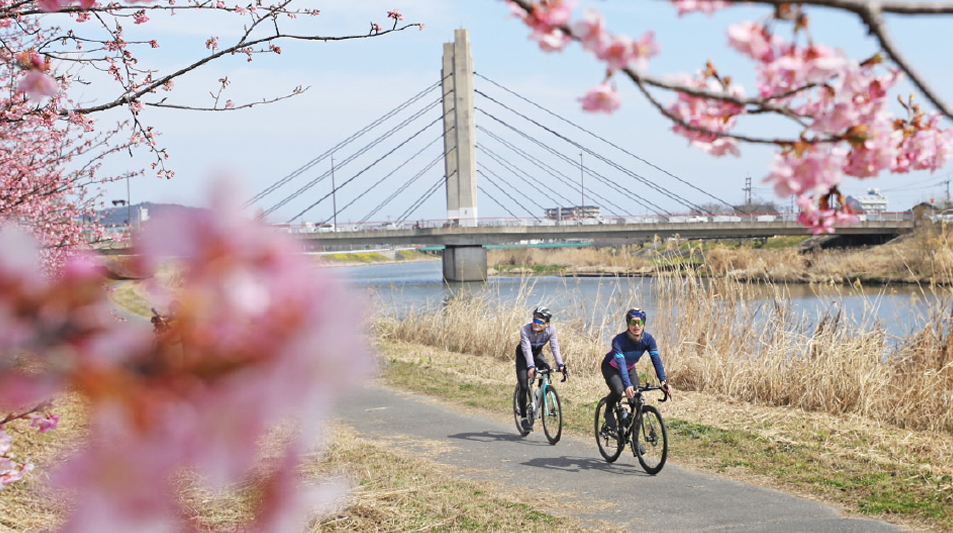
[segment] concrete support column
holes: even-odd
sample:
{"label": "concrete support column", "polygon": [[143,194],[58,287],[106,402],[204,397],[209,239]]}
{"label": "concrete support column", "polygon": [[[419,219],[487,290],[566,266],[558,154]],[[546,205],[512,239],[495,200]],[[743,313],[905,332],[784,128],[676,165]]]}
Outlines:
{"label": "concrete support column", "polygon": [[444,143],[447,213],[448,220],[460,220],[459,203],[459,179],[457,169],[456,123],[454,109],[454,73],[453,69],[454,43],[444,43],[443,48],[443,65],[441,73],[442,81],[443,122],[444,126],[443,139]]}
{"label": "concrete support column", "polygon": [[448,219],[455,220],[460,226],[475,227],[478,221],[477,200],[474,89],[474,73],[468,33],[465,29],[455,30],[453,43],[445,43],[443,53],[442,84],[443,94],[445,169],[447,184],[447,201]]}
{"label": "concrete support column", "polygon": [[443,250],[442,259],[444,280],[453,282],[474,281],[487,281],[487,249],[480,245],[448,245]]}

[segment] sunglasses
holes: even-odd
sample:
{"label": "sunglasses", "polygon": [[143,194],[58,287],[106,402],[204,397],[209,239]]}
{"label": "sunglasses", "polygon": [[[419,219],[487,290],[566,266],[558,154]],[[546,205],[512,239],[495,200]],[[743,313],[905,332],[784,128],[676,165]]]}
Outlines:
{"label": "sunglasses", "polygon": [[629,325],[644,326],[645,322],[645,320],[639,319],[630,319],[628,323]]}
{"label": "sunglasses", "polygon": [[534,324],[539,325],[546,325],[547,322],[543,320],[538,318],[534,318],[533,321]]}

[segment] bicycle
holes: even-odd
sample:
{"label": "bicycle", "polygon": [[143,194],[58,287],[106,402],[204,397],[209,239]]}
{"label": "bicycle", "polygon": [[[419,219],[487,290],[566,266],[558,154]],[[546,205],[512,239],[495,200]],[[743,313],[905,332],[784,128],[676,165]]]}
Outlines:
{"label": "bicycle", "polygon": [[[536,377],[533,381],[537,381],[538,385],[534,392],[532,381],[530,382],[526,406],[527,418],[531,424],[538,418],[542,420],[544,432],[549,442],[554,445],[560,440],[562,428],[562,414],[559,396],[550,380],[550,374],[559,371],[551,368],[536,369]],[[518,400],[520,388],[517,384],[513,397],[513,408],[515,423],[519,433],[523,438],[531,432],[522,430],[521,419]],[[561,382],[565,382],[568,376],[568,368],[564,373]]]}
{"label": "bicycle", "polygon": [[602,398],[596,407],[594,428],[595,436],[600,453],[607,462],[615,462],[628,443],[644,470],[650,475],[654,475],[661,471],[666,461],[668,448],[666,427],[659,410],[655,406],[647,404],[643,393],[656,390],[663,391],[662,403],[671,397],[663,387],[647,385],[636,387],[635,397],[624,402],[620,401],[616,406],[617,430],[608,429],[604,415],[606,399]]}

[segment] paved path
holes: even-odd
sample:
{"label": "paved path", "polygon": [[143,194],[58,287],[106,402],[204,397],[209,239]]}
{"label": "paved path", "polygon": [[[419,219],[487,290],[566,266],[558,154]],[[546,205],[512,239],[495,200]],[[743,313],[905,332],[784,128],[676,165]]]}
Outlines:
{"label": "paved path", "polygon": [[335,408],[340,421],[354,427],[364,435],[398,439],[404,451],[426,452],[435,461],[460,467],[462,474],[472,479],[490,479],[512,487],[542,486],[554,492],[575,494],[585,505],[577,515],[584,519],[603,519],[625,526],[632,532],[670,532],[873,533],[907,531],[887,523],[865,519],[843,517],[832,507],[778,491],[720,478],[712,474],[681,468],[671,462],[671,453],[677,454],[677,442],[670,444],[670,460],[658,476],[647,476],[627,449],[614,465],[603,461],[592,439],[577,439],[566,436],[555,446],[549,445],[540,429],[521,439],[512,425],[453,411],[428,398],[375,386],[342,402]]}

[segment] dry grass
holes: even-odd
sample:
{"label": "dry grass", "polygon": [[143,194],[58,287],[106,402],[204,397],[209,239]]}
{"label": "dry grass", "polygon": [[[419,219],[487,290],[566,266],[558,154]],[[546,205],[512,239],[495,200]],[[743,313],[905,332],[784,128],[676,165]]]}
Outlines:
{"label": "dry grass", "polygon": [[[306,485],[321,488],[334,497],[319,518],[314,519],[305,530],[315,532],[360,531],[514,531],[545,532],[556,530],[587,531],[624,531],[614,525],[585,523],[566,515],[583,503],[573,503],[541,489],[531,492],[512,490],[493,483],[461,480],[457,469],[436,463],[420,456],[395,451],[394,442],[370,441],[344,426],[333,425],[329,431],[328,446],[315,454],[301,467],[300,476]],[[0,491],[0,530],[28,533],[54,530],[64,520],[68,507],[62,494],[52,496],[41,489],[53,464],[82,441],[84,434],[85,408],[76,396],[65,396],[56,402],[56,411],[63,414],[63,422],[57,431],[39,435],[35,430],[18,430],[22,423],[10,426],[19,455],[32,456],[38,468],[25,480]],[[292,424],[278,424],[270,435],[262,441],[257,471],[244,483],[220,490],[209,489],[200,477],[183,471],[171,482],[185,516],[201,531],[237,531],[252,518],[260,493],[260,481],[285,442],[296,433]]]}
{"label": "dry grass", "polygon": [[[669,428],[669,437],[674,445],[670,462],[710,470],[738,480],[768,486],[826,502],[851,512],[859,512],[923,531],[948,531],[953,521],[953,436],[947,432],[901,429],[858,415],[836,415],[812,412],[797,408],[758,405],[727,395],[678,390],[675,401],[659,404]],[[396,385],[447,399],[455,410],[465,407],[512,425],[509,395],[515,375],[512,361],[483,360],[476,366],[471,355],[389,340],[380,344],[386,376]],[[566,383],[556,383],[563,402],[565,432],[591,440],[592,405],[607,392],[601,374],[577,372]],[[647,370],[647,362],[639,365]]]}
{"label": "dry grass", "polygon": [[[795,316],[783,285],[750,283],[729,279],[702,278],[690,270],[677,276],[656,272],[656,303],[649,329],[659,342],[669,377],[679,389],[725,395],[759,405],[796,407],[810,411],[857,415],[903,428],[953,432],[953,325],[952,311],[938,303],[927,326],[906,339],[892,339],[872,320],[851,321],[835,311],[820,317]],[[453,299],[438,313],[412,313],[399,320],[384,320],[379,326],[382,337],[511,362],[519,328],[524,324],[532,287],[528,281],[518,297],[502,305],[490,297],[466,297]],[[584,327],[582,321],[559,321],[560,343],[567,360],[579,372],[597,374],[608,338],[619,329],[615,323]],[[467,324],[467,335],[459,335],[459,324]]]}

